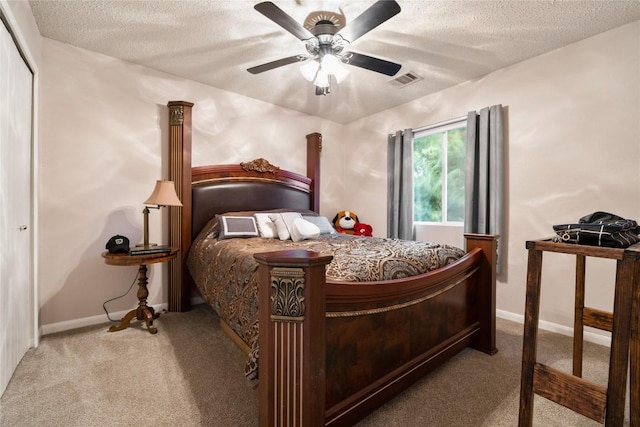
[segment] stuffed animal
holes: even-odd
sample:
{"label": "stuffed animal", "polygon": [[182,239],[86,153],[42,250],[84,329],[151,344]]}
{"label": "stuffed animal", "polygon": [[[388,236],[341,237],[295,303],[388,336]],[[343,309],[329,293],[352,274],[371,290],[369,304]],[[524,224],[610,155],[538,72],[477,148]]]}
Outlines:
{"label": "stuffed animal", "polygon": [[356,223],[353,230],[354,230],[354,235],[372,237],[372,226],[368,224],[357,222],[359,223]]}
{"label": "stuffed animal", "polygon": [[358,216],[352,211],[339,211],[333,219],[334,228],[340,233],[372,237],[372,227],[371,225],[360,222]]}
{"label": "stuffed animal", "polygon": [[350,211],[343,211],[338,212],[332,221],[337,232],[345,234],[354,234],[354,230],[355,224],[359,222],[358,216],[354,212]]}

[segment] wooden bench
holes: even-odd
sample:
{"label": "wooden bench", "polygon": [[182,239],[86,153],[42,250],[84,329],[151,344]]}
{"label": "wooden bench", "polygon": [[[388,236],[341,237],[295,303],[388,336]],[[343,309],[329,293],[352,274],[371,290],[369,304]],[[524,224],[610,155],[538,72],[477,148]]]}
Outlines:
{"label": "wooden bench", "polygon": [[[520,401],[519,427],[532,426],[534,394],[537,394],[609,427],[622,426],[624,422],[627,376],[630,370],[630,410],[631,427],[640,427],[640,343],[638,330],[640,325],[640,244],[621,249],[560,243],[549,240],[527,241],[528,263]],[[544,251],[576,255],[576,281],[573,356],[573,373],[569,374],[537,362],[536,357],[541,281],[542,259]],[[613,313],[584,306],[586,257],[593,257],[613,259],[617,261]],[[588,326],[611,332],[611,344],[608,381],[605,387],[582,378],[583,328]]]}

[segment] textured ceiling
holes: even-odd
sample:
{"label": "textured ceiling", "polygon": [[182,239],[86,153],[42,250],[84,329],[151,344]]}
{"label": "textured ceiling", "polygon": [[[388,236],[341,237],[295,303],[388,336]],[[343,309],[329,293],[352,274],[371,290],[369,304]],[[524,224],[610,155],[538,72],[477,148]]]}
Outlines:
{"label": "textured ceiling", "polygon": [[[404,103],[611,29],[640,19],[640,1],[585,0],[524,1],[504,0],[496,1],[462,0],[433,1],[397,0],[402,9],[400,13],[354,42],[348,49],[402,64],[397,77],[410,71],[424,79],[404,87],[397,87],[389,83],[392,77],[349,66],[350,75],[326,96],[315,96],[313,85],[302,77],[297,63],[254,75],[245,69],[270,61],[306,52],[302,42],[252,8],[258,1],[232,0],[144,1],[108,0],[29,0],[41,34],[45,37],[230,91],[343,124]],[[374,0],[274,0],[275,4],[301,24],[312,11],[331,11],[343,13],[348,23],[373,4]]]}

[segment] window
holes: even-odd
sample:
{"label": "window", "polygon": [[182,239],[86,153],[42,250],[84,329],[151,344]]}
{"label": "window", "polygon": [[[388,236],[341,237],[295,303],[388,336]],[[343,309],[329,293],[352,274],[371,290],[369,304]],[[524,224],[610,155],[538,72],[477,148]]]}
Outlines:
{"label": "window", "polygon": [[414,186],[414,221],[419,222],[444,223],[464,222],[465,166],[466,138],[466,117],[446,124],[437,125],[415,132],[413,140]]}

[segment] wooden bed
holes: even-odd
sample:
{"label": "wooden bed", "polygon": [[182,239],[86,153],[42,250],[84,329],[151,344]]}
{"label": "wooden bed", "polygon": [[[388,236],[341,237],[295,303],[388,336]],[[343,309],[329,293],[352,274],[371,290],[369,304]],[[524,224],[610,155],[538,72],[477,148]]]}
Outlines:
{"label": "wooden bed", "polygon": [[[259,267],[259,387],[260,425],[296,426],[353,425],[423,376],[468,346],[492,355],[495,351],[495,264],[497,235],[466,235],[466,256],[443,268],[414,277],[381,282],[325,282],[325,268],[332,256],[301,250],[282,251],[254,255]],[[182,208],[170,207],[170,243],[180,248],[179,257],[169,265],[169,310],[186,311],[189,307],[192,284],[185,262],[193,238],[214,214],[234,211],[282,208],[319,210],[321,134],[307,134],[307,176],[279,169],[261,160],[245,164],[191,167],[191,121],[192,103],[181,101],[168,102],[170,135],[170,179],[175,181]]]}

